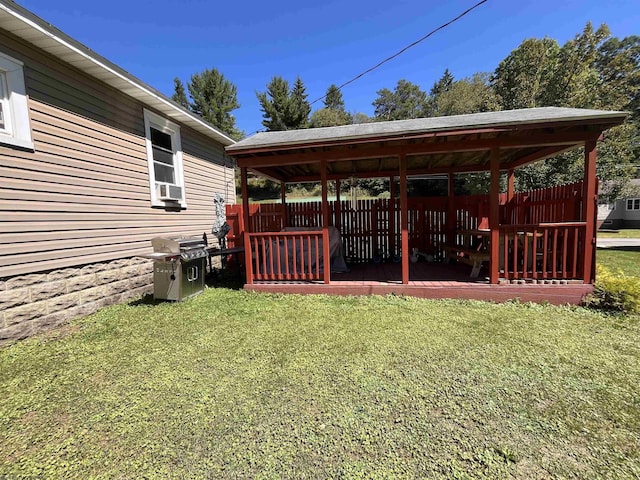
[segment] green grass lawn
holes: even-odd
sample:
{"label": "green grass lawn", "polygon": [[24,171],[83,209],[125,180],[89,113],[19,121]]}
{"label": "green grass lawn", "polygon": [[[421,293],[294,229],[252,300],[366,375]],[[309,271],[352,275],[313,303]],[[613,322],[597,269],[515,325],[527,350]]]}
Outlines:
{"label": "green grass lawn", "polygon": [[580,308],[456,301],[430,301],[399,297],[334,298],[323,296],[279,296],[209,288],[204,294],[183,303],[137,304],[109,307],[67,328],[67,335],[23,341],[0,351],[0,478],[266,478],[637,478],[640,474],[640,321],[639,317],[613,317]]}
{"label": "green grass lawn", "polygon": [[640,238],[640,229],[622,229],[616,232],[598,231],[596,236],[603,238]]}
{"label": "green grass lawn", "polygon": [[597,263],[603,265],[612,271],[621,271],[625,274],[640,277],[640,247],[610,247],[608,248],[598,248],[596,254],[596,259]]}

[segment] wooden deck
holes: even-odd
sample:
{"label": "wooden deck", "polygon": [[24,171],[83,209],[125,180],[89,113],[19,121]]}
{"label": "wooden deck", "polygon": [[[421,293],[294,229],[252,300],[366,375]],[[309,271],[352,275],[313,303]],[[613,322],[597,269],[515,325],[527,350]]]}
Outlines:
{"label": "wooden deck", "polygon": [[478,278],[470,278],[471,267],[464,264],[445,264],[420,262],[410,265],[409,283],[405,286],[401,282],[401,264],[391,263],[354,265],[349,273],[331,274],[331,282],[327,285],[320,282],[259,282],[244,286],[245,290],[275,293],[349,295],[382,295],[393,294],[427,298],[446,298],[471,299],[501,302],[517,298],[524,302],[552,303],[557,305],[568,304],[580,304],[584,296],[592,291],[593,285],[579,283],[557,284],[528,283],[491,285],[488,280],[486,266],[482,269]]}

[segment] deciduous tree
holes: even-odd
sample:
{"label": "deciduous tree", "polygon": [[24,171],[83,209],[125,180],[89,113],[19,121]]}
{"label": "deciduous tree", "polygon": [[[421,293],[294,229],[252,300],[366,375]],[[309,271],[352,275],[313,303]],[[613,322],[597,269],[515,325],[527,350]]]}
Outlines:
{"label": "deciduous tree", "polygon": [[489,83],[490,74],[486,73],[476,73],[471,78],[467,78],[453,82],[448,88],[440,93],[435,98],[435,114],[439,116],[446,115],[456,115],[499,110],[500,106],[497,98]]}
{"label": "deciduous tree", "polygon": [[395,120],[419,118],[427,115],[428,109],[428,101],[426,93],[421,90],[419,86],[403,79],[398,81],[394,91],[384,88],[377,91],[378,97],[373,103],[374,109],[374,115],[377,120]]}
{"label": "deciduous tree", "polygon": [[545,38],[543,39],[527,39],[504,59],[500,63],[493,75],[491,82],[494,90],[503,108],[508,110],[512,109],[529,108],[543,106],[549,101],[547,92],[557,67],[560,47],[554,39]]}

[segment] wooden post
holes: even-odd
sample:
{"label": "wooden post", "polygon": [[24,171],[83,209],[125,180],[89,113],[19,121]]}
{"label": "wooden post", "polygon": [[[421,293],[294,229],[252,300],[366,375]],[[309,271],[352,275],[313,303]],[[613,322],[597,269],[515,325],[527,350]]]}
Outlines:
{"label": "wooden post", "polygon": [[285,181],[280,183],[281,189],[281,195],[282,217],[282,228],[289,227],[288,210],[286,203],[286,185]]}
{"label": "wooden post", "polygon": [[596,241],[595,214],[597,198],[596,183],[596,140],[590,140],[585,143],[584,177],[583,186],[584,190],[583,195],[583,203],[582,207],[583,215],[583,219],[586,223],[584,249],[584,268],[583,277],[584,283],[592,283],[595,279],[594,269],[595,265],[595,245]]}
{"label": "wooden post", "polygon": [[251,224],[249,214],[249,202],[247,180],[247,167],[241,167],[241,188],[243,208],[242,212],[244,229],[243,230],[243,240],[245,251],[245,258],[246,280],[246,284],[253,284],[253,269],[251,249],[250,238],[249,236]]}
{"label": "wooden post", "polygon": [[396,255],[395,234],[395,200],[396,192],[395,177],[391,176],[389,180],[390,197],[389,201],[388,222],[389,238],[388,242],[389,246],[389,252],[387,252],[388,256],[392,257]]}
{"label": "wooden post", "polygon": [[323,240],[323,277],[325,285],[330,283],[330,274],[331,264],[329,244],[329,233],[328,228],[330,223],[328,201],[328,186],[327,161],[323,159],[321,162],[321,170],[322,196]]}
{"label": "wooden post", "polygon": [[408,207],[407,184],[407,162],[405,154],[401,154],[399,158],[400,190],[401,218],[401,250],[402,272],[402,284],[409,284],[409,258],[410,254],[409,249],[408,224]]}
{"label": "wooden post", "polygon": [[336,206],[334,214],[335,214],[335,221],[334,223],[337,230],[342,234],[341,225],[341,198],[340,193],[341,183],[340,179],[335,179],[336,197]]}
{"label": "wooden post", "polygon": [[515,174],[514,169],[509,169],[508,171],[507,186],[507,201],[510,202],[514,199],[515,193]]}
{"label": "wooden post", "polygon": [[506,210],[506,217],[505,222],[510,224],[517,223],[513,217],[515,192],[515,174],[514,169],[509,169],[507,179],[507,202],[505,212]]}
{"label": "wooden post", "polygon": [[456,244],[455,238],[457,226],[456,217],[455,199],[454,190],[454,173],[448,173],[448,203],[446,228],[447,228],[446,236],[448,245],[452,246]]}
{"label": "wooden post", "polygon": [[500,182],[500,153],[498,148],[492,148],[491,152],[490,163],[491,170],[490,179],[490,204],[489,217],[490,239],[490,284],[497,284],[499,280],[499,204]]}

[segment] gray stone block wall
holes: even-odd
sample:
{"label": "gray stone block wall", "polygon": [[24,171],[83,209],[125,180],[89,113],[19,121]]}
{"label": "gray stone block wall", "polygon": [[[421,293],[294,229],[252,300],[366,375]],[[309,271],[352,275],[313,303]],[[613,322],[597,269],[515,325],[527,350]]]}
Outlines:
{"label": "gray stone block wall", "polygon": [[153,292],[153,261],[135,257],[46,272],[24,275],[0,280],[0,346],[52,329],[76,318],[88,315],[105,306],[123,302]]}

